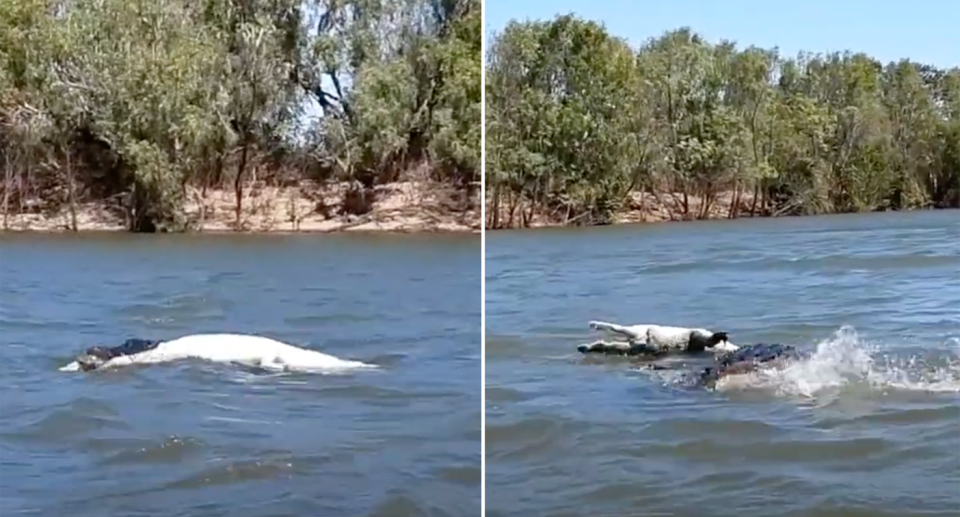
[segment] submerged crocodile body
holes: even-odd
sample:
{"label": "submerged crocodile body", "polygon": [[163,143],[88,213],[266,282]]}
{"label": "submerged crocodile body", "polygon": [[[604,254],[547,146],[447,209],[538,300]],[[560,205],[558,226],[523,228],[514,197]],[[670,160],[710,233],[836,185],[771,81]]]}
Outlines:
{"label": "submerged crocodile body", "polygon": [[[712,365],[702,369],[697,373],[691,372],[696,385],[712,389],[720,379],[732,375],[752,373],[762,367],[779,367],[790,361],[804,358],[805,354],[792,345],[759,343],[740,347],[739,349],[716,356]],[[659,370],[677,370],[677,365],[657,362],[669,354],[659,351],[650,349],[643,344],[598,342],[588,345],[581,345],[580,351],[584,353],[601,351],[606,354],[633,356],[641,360],[644,369]]]}
{"label": "submerged crocodile body", "polygon": [[756,344],[742,347],[736,351],[718,357],[714,365],[706,368],[701,372],[699,380],[702,385],[712,387],[722,378],[730,375],[743,374],[755,371],[761,366],[778,366],[788,361],[802,358],[803,354],[795,346],[779,344]]}

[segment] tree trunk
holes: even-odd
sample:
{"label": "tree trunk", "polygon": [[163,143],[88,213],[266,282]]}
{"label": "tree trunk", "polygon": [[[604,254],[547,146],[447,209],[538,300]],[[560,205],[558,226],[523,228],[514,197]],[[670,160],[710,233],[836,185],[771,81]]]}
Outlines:
{"label": "tree trunk", "polygon": [[137,206],[136,195],[137,185],[134,181],[126,198],[123,202],[124,206],[124,211],[126,226],[129,231],[137,231],[139,224],[137,217]]}
{"label": "tree trunk", "polygon": [[[224,161],[222,153],[216,158],[216,165],[212,184],[216,187],[221,185],[223,178]],[[206,187],[206,184],[203,186]]]}
{"label": "tree trunk", "polygon": [[761,204],[760,208],[763,215],[768,214],[768,207],[769,203],[768,196],[768,187],[766,179],[761,179]]}
{"label": "tree trunk", "polygon": [[198,232],[203,232],[204,227],[205,223],[206,213],[206,184],[204,183],[201,190],[197,195],[197,201],[199,208],[199,219],[197,229]]}
{"label": "tree trunk", "polygon": [[241,219],[242,213],[242,208],[243,186],[242,181],[244,172],[247,165],[249,145],[247,142],[244,142],[241,153],[241,157],[234,183],[235,199],[235,231],[242,231],[242,223]]}
{"label": "tree trunk", "polygon": [[530,198],[530,206],[528,211],[528,215],[526,218],[526,222],[525,226],[529,227],[530,223],[533,219],[535,214],[536,206],[536,201],[538,197],[539,189],[539,183],[535,187],[534,195]]}
{"label": "tree trunk", "polygon": [[728,218],[733,219],[738,217],[739,213],[739,209],[741,197],[742,187],[741,181],[736,179],[730,209],[728,214]]}
{"label": "tree trunk", "polygon": [[700,220],[705,219],[707,204],[707,198],[709,194],[708,188],[704,186],[698,189],[699,197],[699,203],[696,209],[695,219]]}
{"label": "tree trunk", "polygon": [[647,187],[645,186],[640,189],[640,204],[639,208],[640,214],[640,222],[647,222]]}
{"label": "tree trunk", "polygon": [[23,202],[25,186],[24,183],[25,182],[24,175],[27,177],[26,181],[29,181],[30,173],[31,172],[29,159],[24,162],[25,174],[17,174],[17,189],[18,197],[17,195],[18,214],[23,214]]}
{"label": "tree trunk", "polygon": [[70,224],[71,231],[76,232],[78,231],[77,217],[76,208],[75,189],[73,169],[71,161],[71,156],[72,152],[69,148],[66,153],[66,168],[69,210],[71,219]]}
{"label": "tree trunk", "polygon": [[714,195],[712,187],[709,186],[705,189],[703,197],[701,201],[701,208],[700,219],[709,219],[710,210],[712,207],[712,203]]}
{"label": "tree trunk", "polygon": [[492,219],[491,227],[494,229],[499,229],[500,221],[500,214],[501,192],[501,186],[498,182],[494,189],[493,210],[491,219]]}
{"label": "tree trunk", "polygon": [[9,205],[9,193],[11,186],[11,181],[12,167],[11,167],[9,154],[5,154],[4,182],[3,215],[3,229],[8,231],[9,227],[8,223]]}

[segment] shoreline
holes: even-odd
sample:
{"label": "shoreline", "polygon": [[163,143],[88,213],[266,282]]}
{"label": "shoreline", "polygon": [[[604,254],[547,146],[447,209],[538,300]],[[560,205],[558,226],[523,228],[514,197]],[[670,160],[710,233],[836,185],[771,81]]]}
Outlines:
{"label": "shoreline", "polygon": [[[190,227],[179,234],[313,234],[368,233],[402,234],[423,233],[478,234],[482,231],[482,220],[477,199],[463,201],[454,199],[461,194],[447,186],[438,183],[407,181],[375,186],[376,199],[372,202],[370,211],[362,215],[344,215],[337,209],[343,205],[349,185],[345,183],[320,187],[313,185],[279,187],[257,184],[244,186],[240,215],[240,228],[237,227],[236,197],[232,189],[200,189],[189,187],[182,208]],[[126,221],[103,200],[76,204],[76,232],[71,227],[71,213],[67,206],[53,212],[12,212],[0,215],[0,233],[101,233],[128,232]]]}
{"label": "shoreline", "polygon": [[[704,217],[685,215],[678,197],[665,193],[654,194],[635,192],[627,202],[628,207],[615,214],[609,223],[577,225],[536,212],[524,224],[504,225],[493,227],[489,224],[492,204],[489,198],[486,203],[487,214],[484,223],[484,230],[494,232],[533,229],[568,228],[583,228],[628,225],[640,225],[723,220],[795,218],[862,213],[915,212],[931,210],[960,210],[956,207],[941,207],[933,206],[918,208],[856,212],[794,213],[765,213],[758,208],[751,213],[753,201],[752,196],[741,192],[738,207],[734,211],[733,194],[728,192],[718,195],[706,212]],[[699,197],[690,195],[689,199],[690,213],[695,214],[701,206]],[[500,222],[509,221],[508,210],[502,207]],[[518,212],[529,209],[528,203],[516,207]]]}
{"label": "shoreline", "polygon": [[570,229],[580,229],[635,225],[642,226],[657,226],[666,224],[689,223],[720,221],[729,221],[749,219],[760,219],[765,220],[806,218],[848,215],[890,213],[906,213],[947,210],[956,210],[960,212],[960,208],[952,207],[925,207],[905,209],[856,212],[838,212],[807,214],[788,214],[780,215],[742,214],[735,217],[709,217],[701,219],[672,219],[650,220],[618,220],[614,222],[604,224],[582,225],[572,225],[560,223],[552,224],[539,224],[522,227],[512,227],[492,228],[488,226],[483,229],[487,232],[505,232],[531,230]]}

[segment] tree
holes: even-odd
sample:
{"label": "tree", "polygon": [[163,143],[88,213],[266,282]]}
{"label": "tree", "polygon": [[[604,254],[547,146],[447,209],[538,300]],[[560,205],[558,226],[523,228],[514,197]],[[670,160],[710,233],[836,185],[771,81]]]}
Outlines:
{"label": "tree", "polygon": [[716,201],[725,195],[729,202],[728,216],[736,217],[744,205],[751,214],[802,214],[960,205],[958,86],[959,69],[943,70],[906,61],[885,66],[865,54],[835,53],[824,55],[802,53],[794,58],[782,58],[777,49],[743,48],[726,40],[712,45],[687,27],[669,31],[634,50],[595,23],[567,15],[548,21],[512,22],[492,38],[487,65],[487,155],[488,228],[527,226],[537,214],[562,224],[603,224],[631,206],[629,199],[636,193],[649,192],[665,204],[664,195],[673,198],[682,218],[714,217]]}
{"label": "tree", "polygon": [[[433,180],[463,192],[474,188],[480,174],[480,0],[372,0],[296,2],[292,0],[160,0],[152,3],[129,0],[12,0],[0,4],[0,119],[5,209],[39,200],[52,211],[88,199],[124,212],[132,231],[183,230],[194,225],[183,210],[189,187],[231,186],[236,196],[236,225],[240,230],[244,186],[254,178],[275,181],[281,176],[306,181],[349,181],[372,193],[373,187],[425,169]],[[305,132],[302,116],[307,98],[322,108],[322,116]]]}

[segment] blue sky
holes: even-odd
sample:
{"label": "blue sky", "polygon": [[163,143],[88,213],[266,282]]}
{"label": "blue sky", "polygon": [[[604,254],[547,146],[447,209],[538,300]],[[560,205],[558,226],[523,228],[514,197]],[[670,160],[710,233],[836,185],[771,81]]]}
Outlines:
{"label": "blue sky", "polygon": [[740,48],[752,45],[768,48],[779,47],[782,55],[794,56],[800,51],[822,52],[850,50],[864,52],[885,63],[905,58],[945,68],[960,66],[960,0],[909,0],[896,2],[888,0],[806,0],[802,1],[772,0],[633,0],[485,0],[485,32],[500,31],[510,19],[551,19],[558,14],[574,13],[581,17],[602,22],[610,33],[625,38],[635,46],[668,30],[687,25],[713,43],[725,38],[736,41]]}

